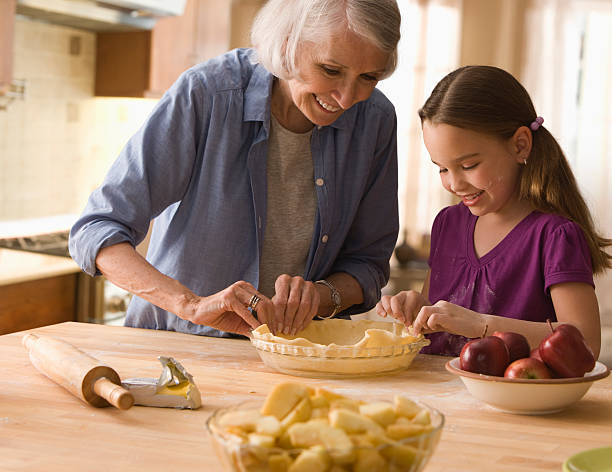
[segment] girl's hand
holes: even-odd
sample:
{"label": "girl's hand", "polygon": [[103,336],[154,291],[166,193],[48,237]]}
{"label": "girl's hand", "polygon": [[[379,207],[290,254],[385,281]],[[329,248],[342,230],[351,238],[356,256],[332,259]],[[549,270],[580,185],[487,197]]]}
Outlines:
{"label": "girl's hand", "polygon": [[482,336],[487,324],[487,315],[482,314],[448,302],[441,300],[430,306],[423,306],[420,310],[413,323],[413,328],[416,333],[428,333],[440,331],[445,331],[450,333],[464,336],[470,338],[474,338]]}
{"label": "girl's hand", "polygon": [[248,308],[249,303],[254,294],[261,298],[255,307],[260,319],[273,318],[274,310],[272,302],[266,297],[257,291],[250,283],[243,281],[238,281],[220,292],[206,297],[196,297],[187,303],[186,313],[180,316],[194,323],[209,326],[219,330],[248,335],[252,329],[258,327],[261,323],[256,319]]}
{"label": "girl's hand", "polygon": [[300,276],[290,276],[286,274],[282,274],[277,279],[275,283],[275,294],[271,299],[274,309],[274,314],[272,318],[267,318],[268,326],[273,333],[295,334],[305,328],[312,320],[319,310],[320,297],[313,282],[306,281]]}
{"label": "girl's hand", "polygon": [[409,291],[403,291],[393,296],[386,295],[382,297],[376,306],[376,313],[380,316],[384,317],[391,316],[405,325],[409,326],[413,324],[414,320],[422,307],[431,303],[420,293],[412,290]]}

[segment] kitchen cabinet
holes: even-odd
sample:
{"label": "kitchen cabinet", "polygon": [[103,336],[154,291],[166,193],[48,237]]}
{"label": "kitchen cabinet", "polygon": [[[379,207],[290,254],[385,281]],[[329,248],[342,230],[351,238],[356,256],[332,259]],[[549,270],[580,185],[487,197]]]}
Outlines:
{"label": "kitchen cabinet", "polygon": [[230,34],[231,0],[187,0],[184,13],[181,17],[172,17],[160,19],[152,30],[131,32],[101,32],[97,34],[95,96],[148,97],[159,97],[167,90],[183,71],[198,63],[229,50]]}
{"label": "kitchen cabinet", "polygon": [[85,319],[77,310],[77,306],[85,313],[88,308],[77,296],[80,279],[90,277],[83,273],[73,260],[69,258],[24,251],[0,248],[0,335],[17,331],[68,321]]}
{"label": "kitchen cabinet", "polygon": [[1,0],[0,3],[0,96],[4,94],[9,90],[13,77],[13,62],[14,24],[15,18],[16,0]]}
{"label": "kitchen cabinet", "polygon": [[0,335],[14,332],[63,322],[76,320],[76,313],[78,274],[72,273],[0,286]]}

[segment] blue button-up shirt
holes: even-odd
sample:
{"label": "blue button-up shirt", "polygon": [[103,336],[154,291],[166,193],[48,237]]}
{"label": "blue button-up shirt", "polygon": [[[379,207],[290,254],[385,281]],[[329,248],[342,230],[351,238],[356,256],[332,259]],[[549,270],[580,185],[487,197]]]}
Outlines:
{"label": "blue button-up shirt", "polygon": [[[71,230],[69,247],[72,257],[89,275],[99,275],[94,261],[100,248],[123,242],[136,245],[144,239],[151,220],[155,219],[146,259],[161,272],[179,281],[199,296],[207,296],[222,290],[238,280],[244,280],[258,286],[259,266],[266,220],[266,164],[273,76],[261,65],[252,63],[252,50],[238,49],[201,64],[185,72],[160,100],[143,126],[128,142],[111,168],[101,186],[92,193],[82,215]],[[389,262],[398,234],[396,118],[393,106],[376,88],[369,99],[354,105],[329,126],[317,127],[312,132],[311,145],[318,204],[312,243],[303,276],[307,280],[317,280],[337,272],[347,272],[361,284],[364,302],[345,311],[345,315],[366,311],[374,306],[389,276]],[[186,321],[138,297],[133,297],[126,318],[127,326],[220,336],[228,334]]]}

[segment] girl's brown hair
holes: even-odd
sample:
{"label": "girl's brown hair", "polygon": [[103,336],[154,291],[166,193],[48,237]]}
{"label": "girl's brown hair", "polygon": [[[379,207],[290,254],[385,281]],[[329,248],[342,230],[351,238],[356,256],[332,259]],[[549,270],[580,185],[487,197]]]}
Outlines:
{"label": "girl's brown hair", "polygon": [[[519,127],[530,125],[537,117],[534,106],[525,88],[508,72],[492,66],[464,66],[450,73],[439,82],[419,112],[421,122],[429,121],[434,124],[442,123],[495,136],[503,140],[511,138]],[[532,133],[533,143],[528,163],[522,170],[520,179],[520,197],[530,202],[533,207],[541,212],[558,214],[578,224],[584,232],[590,251],[594,274],[612,267],[612,256],[603,249],[612,244],[612,239],[605,238],[597,232],[586,203],[579,190],[574,176],[562,150],[556,140],[546,128],[542,126]]]}

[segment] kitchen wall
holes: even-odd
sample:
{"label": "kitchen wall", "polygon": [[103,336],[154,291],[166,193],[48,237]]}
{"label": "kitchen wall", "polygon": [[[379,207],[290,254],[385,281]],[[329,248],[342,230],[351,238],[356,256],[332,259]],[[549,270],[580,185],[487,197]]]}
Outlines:
{"label": "kitchen wall", "polygon": [[146,99],[106,99],[93,97],[95,65],[95,33],[38,22],[18,17],[15,26],[14,77],[26,80],[26,100],[12,102],[5,111],[0,111],[0,220],[34,218],[57,214],[80,213],[91,190],[99,184],[106,171],[128,138],[141,124],[157,100]]}

